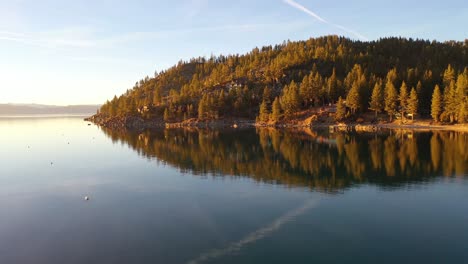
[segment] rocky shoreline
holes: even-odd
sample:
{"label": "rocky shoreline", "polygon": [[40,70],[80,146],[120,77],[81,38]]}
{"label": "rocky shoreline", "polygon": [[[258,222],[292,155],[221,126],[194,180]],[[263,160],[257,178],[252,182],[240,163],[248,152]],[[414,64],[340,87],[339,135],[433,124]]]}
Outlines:
{"label": "rocky shoreline", "polygon": [[447,125],[433,124],[426,122],[414,122],[409,124],[389,123],[370,124],[368,123],[340,123],[318,122],[300,122],[294,121],[261,123],[254,120],[240,119],[199,120],[195,118],[189,119],[182,122],[165,122],[162,118],[156,119],[144,119],[139,116],[111,117],[106,117],[99,115],[95,115],[84,119],[97,125],[112,129],[122,129],[139,130],[161,128],[208,128],[212,129],[233,128],[253,128],[257,127],[274,128],[298,128],[296,129],[310,128],[329,129],[330,132],[376,132],[385,129],[431,130],[447,130],[468,132],[468,125]]}

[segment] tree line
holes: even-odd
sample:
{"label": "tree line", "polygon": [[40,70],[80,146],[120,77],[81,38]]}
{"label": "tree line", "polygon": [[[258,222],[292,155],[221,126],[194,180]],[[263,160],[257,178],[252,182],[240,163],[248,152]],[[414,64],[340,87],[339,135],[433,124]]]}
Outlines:
{"label": "tree line", "polygon": [[326,36],[302,41],[286,41],[279,45],[256,48],[244,55],[236,54],[194,58],[188,61],[181,61],[176,65],[162,72],[156,72],[152,78],[147,76],[121,96],[116,96],[101,107],[100,114],[108,116],[140,115],[145,118],[162,118],[169,122],[175,122],[193,118],[204,120],[230,117],[249,118],[266,122],[289,118],[299,111],[331,104],[337,104],[336,120],[354,118],[368,111],[373,111],[377,115],[385,112],[391,122],[394,118],[412,118],[417,115],[427,117],[432,116],[436,122],[467,122],[468,116],[468,40],[443,42],[398,38],[384,38],[376,41],[362,42],[336,36]]}

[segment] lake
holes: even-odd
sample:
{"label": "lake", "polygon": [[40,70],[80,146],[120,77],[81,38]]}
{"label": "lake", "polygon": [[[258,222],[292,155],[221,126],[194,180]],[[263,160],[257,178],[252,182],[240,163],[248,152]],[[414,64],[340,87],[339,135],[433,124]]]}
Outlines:
{"label": "lake", "polygon": [[37,118],[0,118],[0,263],[269,263],[468,263],[468,133],[441,132],[383,131],[378,133],[348,134],[325,131],[281,131],[269,129],[185,130],[167,130],[139,132],[111,131],[91,125],[76,117]]}

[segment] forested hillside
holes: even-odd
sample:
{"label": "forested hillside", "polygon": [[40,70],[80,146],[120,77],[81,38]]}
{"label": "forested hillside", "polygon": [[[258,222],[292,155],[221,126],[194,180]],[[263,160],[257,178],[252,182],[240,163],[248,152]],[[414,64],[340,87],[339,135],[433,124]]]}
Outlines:
{"label": "forested hillside", "polygon": [[337,103],[336,119],[356,118],[364,112],[387,113],[389,120],[399,116],[432,116],[435,121],[466,123],[468,116],[468,40],[461,42],[442,42],[397,38],[387,38],[369,42],[354,41],[343,37],[327,36],[304,41],[286,42],[279,45],[256,48],[244,55],[233,55],[204,58],[194,58],[189,61],[181,61],[175,66],[139,81],[123,95],[116,96],[101,107],[100,114],[107,117],[137,115],[147,119],[162,118],[168,122],[178,122],[192,118],[207,120],[226,118],[246,118],[266,122],[290,118],[297,112],[315,107]]}

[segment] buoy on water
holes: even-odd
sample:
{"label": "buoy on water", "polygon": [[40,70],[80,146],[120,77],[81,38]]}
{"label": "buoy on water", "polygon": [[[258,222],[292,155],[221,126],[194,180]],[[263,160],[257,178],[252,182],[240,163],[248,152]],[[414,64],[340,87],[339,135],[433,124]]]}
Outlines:
{"label": "buoy on water", "polygon": [[85,195],[84,200],[88,201],[90,199],[88,198],[90,197],[86,196]]}

